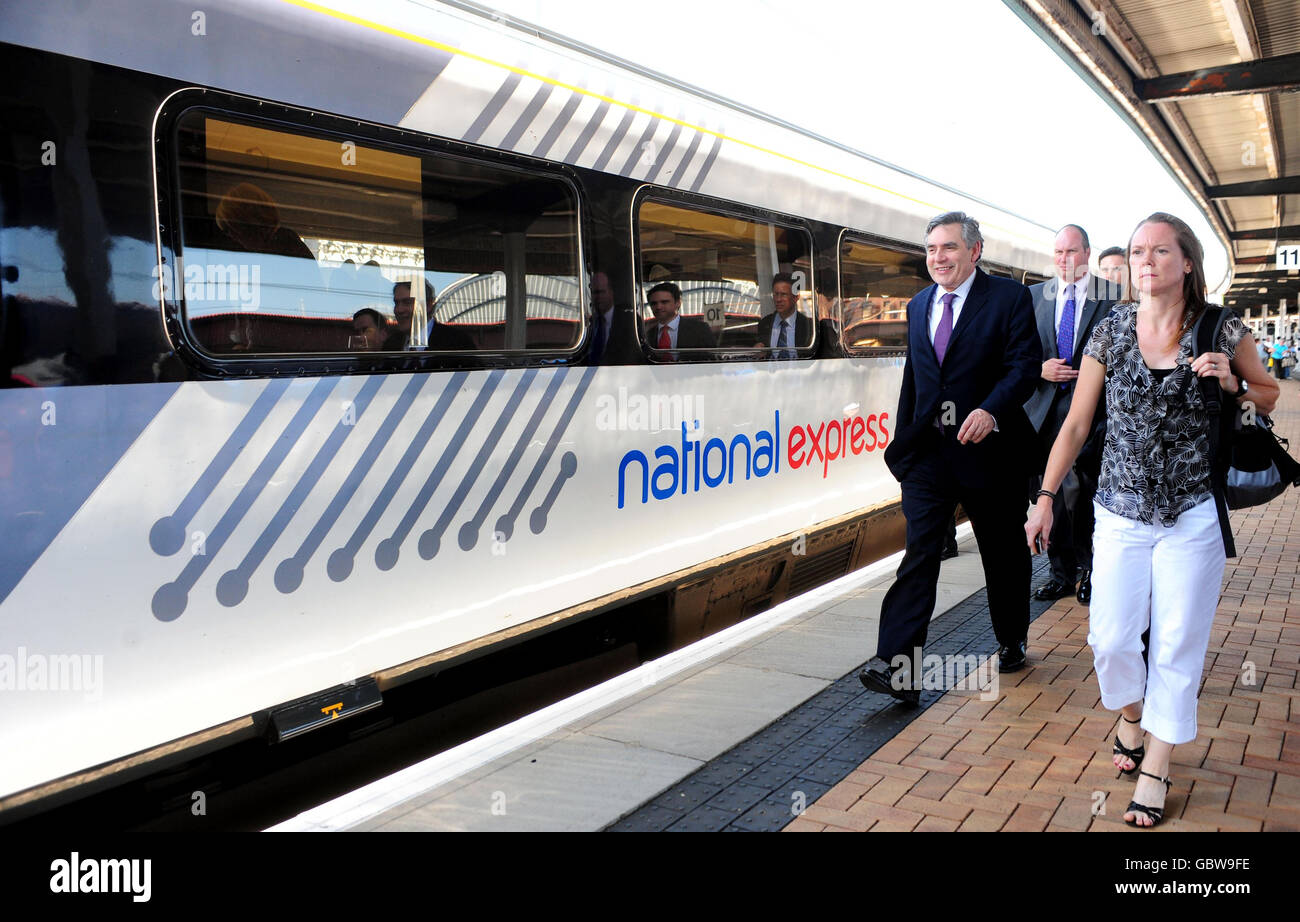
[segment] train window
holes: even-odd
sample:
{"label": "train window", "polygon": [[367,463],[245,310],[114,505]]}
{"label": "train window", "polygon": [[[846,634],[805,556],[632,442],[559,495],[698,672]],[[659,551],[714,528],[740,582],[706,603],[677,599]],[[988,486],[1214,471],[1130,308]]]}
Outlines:
{"label": "train window", "polygon": [[[813,339],[813,294],[811,282],[811,238],[802,228],[646,198],[637,210],[637,233],[644,340],[654,350],[672,345],[674,358],[687,358],[692,348],[702,357],[710,350],[764,350],[771,358],[794,358],[799,350],[811,347]],[[669,324],[666,338],[661,320],[672,317],[676,291],[680,296],[680,320]]]}
{"label": "train window", "polygon": [[924,254],[908,253],[845,237],[840,246],[840,268],[841,328],[845,350],[855,354],[870,354],[882,351],[896,352],[907,348],[907,304],[914,295],[930,284]]}
{"label": "train window", "polygon": [[183,269],[175,273],[174,298],[182,303],[188,332],[202,349],[216,355],[299,354],[348,352],[569,350],[581,337],[582,307],[576,197],[570,185],[556,178],[453,156],[386,149],[364,143],[190,110],[177,124]]}

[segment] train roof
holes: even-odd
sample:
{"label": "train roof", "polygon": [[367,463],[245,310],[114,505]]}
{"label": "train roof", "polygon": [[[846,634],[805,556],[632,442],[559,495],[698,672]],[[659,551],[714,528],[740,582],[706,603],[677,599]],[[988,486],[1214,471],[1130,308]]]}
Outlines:
{"label": "train roof", "polygon": [[1037,271],[1049,266],[1053,229],[792,125],[553,34],[521,25],[469,2],[430,5],[404,0],[322,3],[234,1],[204,12],[171,0],[106,0],[96,6],[93,27],[69,27],[85,21],[75,0],[53,0],[41,5],[8,5],[0,10],[0,30],[9,42],[243,94],[621,175],[631,179],[832,223],[902,241],[920,241],[927,220],[940,212],[963,209],[981,221],[987,259]]}

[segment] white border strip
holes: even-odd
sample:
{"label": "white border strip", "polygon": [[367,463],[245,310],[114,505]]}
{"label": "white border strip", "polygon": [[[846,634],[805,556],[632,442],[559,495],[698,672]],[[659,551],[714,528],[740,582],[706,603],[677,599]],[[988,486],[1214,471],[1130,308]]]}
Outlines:
{"label": "white border strip", "polygon": [[[425,793],[491,761],[500,758],[594,712],[605,708],[710,658],[730,650],[805,613],[827,599],[869,583],[895,570],[904,555],[900,552],[780,604],[763,613],[487,733],[268,828],[267,832],[343,831],[356,826],[400,804]],[[966,522],[958,528],[959,539],[971,534],[971,526]]]}

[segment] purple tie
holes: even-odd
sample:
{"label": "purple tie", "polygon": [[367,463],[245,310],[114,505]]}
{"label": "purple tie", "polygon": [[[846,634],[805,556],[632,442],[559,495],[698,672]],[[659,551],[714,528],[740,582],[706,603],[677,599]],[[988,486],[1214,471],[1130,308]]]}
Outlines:
{"label": "purple tie", "polygon": [[953,312],[952,305],[956,297],[956,293],[946,293],[942,298],[944,307],[939,324],[936,331],[933,345],[939,364],[942,365],[951,338],[953,327]]}
{"label": "purple tie", "polygon": [[[1072,284],[1067,287],[1067,297],[1064,307],[1059,327],[1057,345],[1058,357],[1072,363],[1072,358],[1074,347],[1074,336],[1076,305],[1075,294],[1075,286]],[[1060,382],[1060,389],[1064,390],[1068,388],[1070,382]]]}

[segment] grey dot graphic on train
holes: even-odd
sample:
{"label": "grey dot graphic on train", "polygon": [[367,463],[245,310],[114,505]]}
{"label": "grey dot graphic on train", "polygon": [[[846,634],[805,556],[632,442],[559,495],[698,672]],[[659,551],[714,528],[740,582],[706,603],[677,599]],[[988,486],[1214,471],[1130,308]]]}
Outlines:
{"label": "grey dot graphic on train", "polygon": [[[521,487],[494,525],[493,541],[509,542],[524,508],[540,493],[528,518],[531,533],[541,534],[566,482],[577,473],[577,456],[569,450],[560,455],[553,478],[539,490],[558,447],[594,377],[595,368],[550,373],[543,388],[537,368],[521,371],[505,406],[479,440],[479,448],[433,525],[418,535],[416,548],[422,560],[433,560],[442,549],[442,539],[482,473],[493,468],[497,474],[478,506],[459,529],[457,543],[462,552],[473,550],[481,541],[483,528],[564,385],[572,383],[572,390]],[[325,574],[337,583],[352,575],[358,554],[464,389],[470,373],[461,371],[447,377],[391,470],[376,469],[376,460],[394,438],[416,426],[414,410],[423,391],[437,388],[439,379],[428,376],[411,377],[296,550],[276,566],[272,582],[281,593],[292,593],[301,586],[308,566],[367,477],[384,480],[345,542],[325,559]],[[157,588],[151,609],[158,620],[173,621],[187,610],[190,592],[214,561],[280,466],[307,432],[341,379],[328,377],[317,381],[204,540],[203,554],[191,554],[176,579]],[[215,592],[219,604],[231,608],[246,599],[250,582],[315,487],[339,481],[326,476],[386,380],[376,376],[366,381],[264,528],[245,550],[242,559],[218,579]],[[172,514],[156,520],[149,534],[149,546],[160,558],[175,555],[184,547],[189,528],[201,507],[210,499],[286,394],[290,380],[270,380],[202,471]],[[489,372],[453,434],[442,433],[442,448],[417,493],[392,532],[377,544],[373,561],[378,572],[393,570],[401,551],[454,461],[485,417],[485,409],[508,372]],[[531,411],[516,439],[502,443],[501,438],[520,411],[531,404]],[[502,455],[499,466],[489,467],[489,460]]]}

